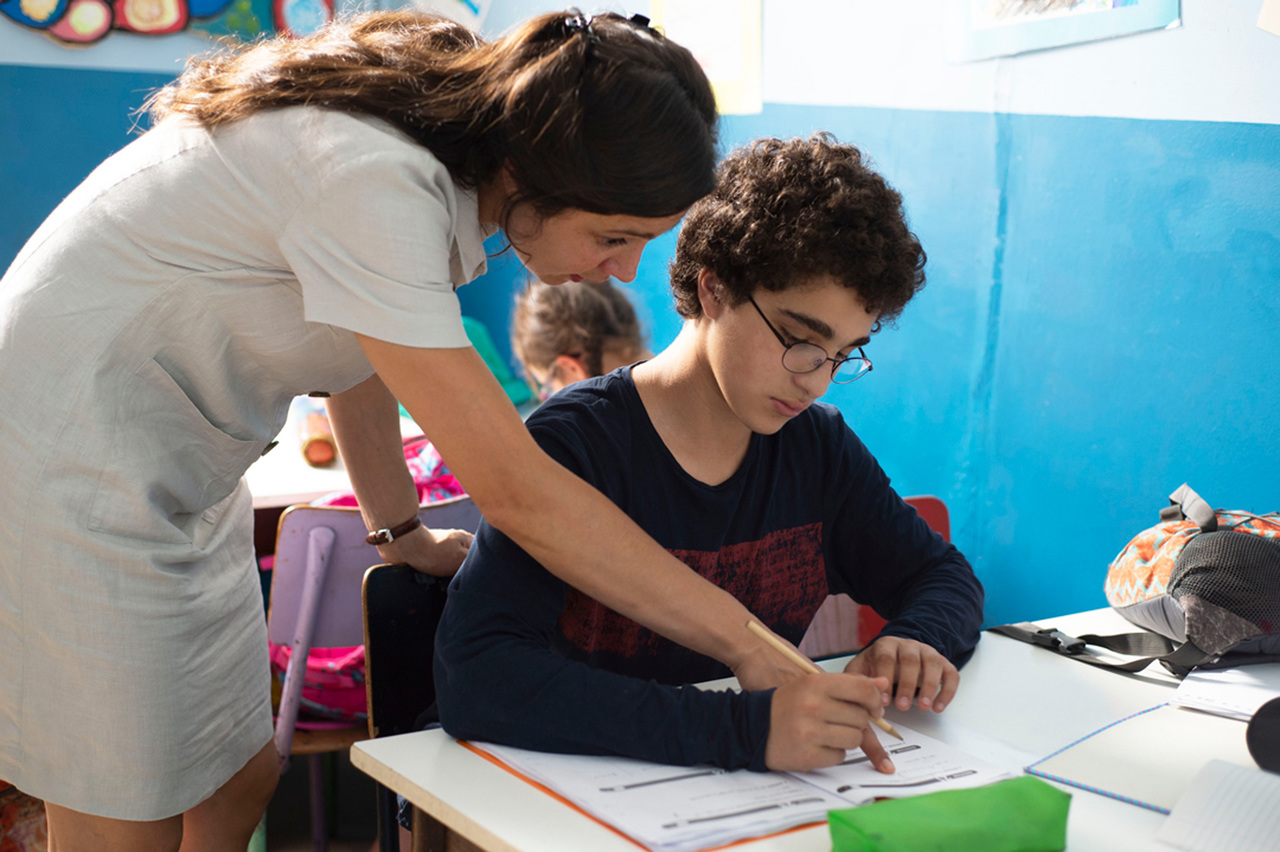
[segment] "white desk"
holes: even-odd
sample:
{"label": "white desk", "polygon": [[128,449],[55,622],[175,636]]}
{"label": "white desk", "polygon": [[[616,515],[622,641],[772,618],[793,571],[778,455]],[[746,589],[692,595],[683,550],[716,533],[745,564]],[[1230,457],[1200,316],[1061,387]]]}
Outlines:
{"label": "white desk", "polygon": [[[913,710],[906,713],[891,712],[888,717],[1017,773],[1023,766],[1104,725],[1170,699],[1177,681],[1159,674],[1131,676],[1105,671],[1054,654],[1046,649],[985,633],[972,660],[962,671],[961,689],[950,707],[940,715]],[[636,852],[633,843],[457,744],[441,729],[361,742],[352,747],[353,764],[483,849],[495,852]],[[1073,794],[1068,827],[1068,851],[1083,852],[1170,852],[1153,839],[1163,815],[1084,791],[1065,788]],[[748,843],[738,848],[748,852],[823,852],[831,848],[826,825]],[[1127,632],[1135,628],[1108,609],[1041,621],[1071,634]]]}
{"label": "white desk", "polygon": [[[255,509],[283,508],[297,504],[304,504],[336,491],[347,491],[351,489],[350,481],[340,456],[330,465],[323,467],[313,467],[304,460],[301,450],[299,404],[291,405],[286,423],[277,437],[278,444],[253,464],[245,474]],[[423,431],[410,419],[401,417],[401,434],[405,438],[421,435]]]}

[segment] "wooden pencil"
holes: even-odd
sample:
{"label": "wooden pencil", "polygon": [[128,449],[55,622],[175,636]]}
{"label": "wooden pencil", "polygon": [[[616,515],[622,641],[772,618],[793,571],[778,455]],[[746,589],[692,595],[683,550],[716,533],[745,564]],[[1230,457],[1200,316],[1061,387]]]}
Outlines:
{"label": "wooden pencil", "polygon": [[[753,619],[746,624],[748,629],[790,660],[805,670],[813,673],[826,674],[825,670],[785,643],[774,634]],[[902,735],[888,722],[882,718],[872,717],[869,719],[876,727],[900,740],[904,739]]]}

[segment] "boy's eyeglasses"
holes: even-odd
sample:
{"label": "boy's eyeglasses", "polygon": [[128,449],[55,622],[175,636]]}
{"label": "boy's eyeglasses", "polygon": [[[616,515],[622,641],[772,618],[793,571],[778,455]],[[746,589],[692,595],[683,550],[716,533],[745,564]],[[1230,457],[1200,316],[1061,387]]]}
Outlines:
{"label": "boy's eyeglasses", "polygon": [[841,384],[847,384],[855,381],[872,370],[872,364],[860,346],[857,350],[858,354],[845,357],[830,358],[825,350],[816,344],[800,341],[789,343],[768,319],[753,297],[748,296],[749,301],[784,348],[782,363],[785,369],[795,374],[806,374],[816,371],[828,361],[832,363],[832,381]]}

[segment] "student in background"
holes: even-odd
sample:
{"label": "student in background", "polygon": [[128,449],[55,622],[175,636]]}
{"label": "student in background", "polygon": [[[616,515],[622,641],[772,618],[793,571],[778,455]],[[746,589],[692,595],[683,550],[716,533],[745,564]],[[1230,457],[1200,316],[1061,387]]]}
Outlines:
{"label": "student in background", "polygon": [[[552,286],[533,280],[516,298],[511,335],[512,347],[530,384],[543,399],[566,386],[650,356],[634,307],[624,293],[609,280],[602,282],[568,282]],[[422,505],[467,494],[427,436],[417,436],[403,440],[406,461]],[[353,491],[339,491],[315,501],[318,506],[355,506],[359,504]]]}
{"label": "student in background", "polygon": [[541,399],[575,382],[605,374],[619,367],[650,357],[634,307],[623,292],[610,279],[600,283],[570,282],[556,287],[534,281],[518,296],[512,322],[512,345],[527,377],[537,389]]}
{"label": "student in background", "polygon": [[[984,592],[965,559],[897,496],[879,465],[833,407],[817,402],[832,381],[850,382],[871,372],[864,348],[879,327],[894,320],[923,284],[924,252],[905,222],[900,196],[864,164],[858,150],[821,135],[809,140],[762,140],[723,163],[717,190],[691,208],[679,237],[671,280],[684,325],[675,342],[653,359],[568,388],[548,400],[526,422],[535,439],[552,457],[602,490],[663,546],[739,599],[781,637],[797,643],[828,592],[844,591],[888,617],[886,629],[839,674],[805,675],[773,689],[710,693],[681,685],[728,675],[723,664],[670,642],[559,580],[504,534],[484,524],[453,584],[437,636],[435,675],[440,719],[451,735],[541,750],[613,754],[675,764],[705,763],[730,768],[805,770],[840,762],[847,749],[861,747],[883,772],[893,767],[868,725],[888,702],[942,712],[958,688],[958,667],[977,644]],[[556,527],[561,536],[594,535],[579,519],[565,518]]]}
{"label": "student in background", "polygon": [[[716,656],[759,684],[775,683],[793,669],[744,630],[748,610],[665,552],[604,497],[543,454],[465,334],[455,290],[485,271],[484,238],[500,228],[530,273],[550,283],[632,277],[644,246],[713,186],[717,118],[712,90],[691,54],[636,18],[573,12],[539,15],[490,44],[453,22],[407,11],[346,17],[311,37],[270,39],[199,58],[151,101],[154,127],[102,164],[48,217],[0,280],[0,757],[0,778],[47,802],[51,846],[57,851],[244,849],[277,782],[265,626],[252,544],[253,512],[242,474],[271,444],[295,395],[328,392],[333,429],[380,557],[446,576],[459,565],[470,535],[416,528],[418,503],[399,440],[397,398],[430,436],[485,515],[555,572],[672,638]],[[552,531],[558,518],[584,518],[600,535],[568,538]]]}

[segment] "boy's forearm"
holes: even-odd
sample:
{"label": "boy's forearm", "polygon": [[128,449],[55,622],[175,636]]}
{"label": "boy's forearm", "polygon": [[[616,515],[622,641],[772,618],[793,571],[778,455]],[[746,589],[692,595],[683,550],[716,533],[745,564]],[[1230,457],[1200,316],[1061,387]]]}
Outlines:
{"label": "boy's forearm", "polygon": [[437,692],[442,724],[452,736],[498,742],[529,749],[582,754],[610,754],[675,765],[705,763],[726,768],[764,769],[764,749],[768,733],[768,693],[702,692],[691,687],[679,688],[605,671],[564,659],[547,647],[512,636],[516,623],[488,613],[485,639],[462,640],[456,647],[443,627],[438,641]]}
{"label": "boy's forearm", "polygon": [[966,661],[978,642],[983,618],[984,590],[962,557],[957,561],[947,561],[933,568],[927,578],[913,590],[899,612],[887,622],[882,634],[915,639],[931,646],[957,666]]}

